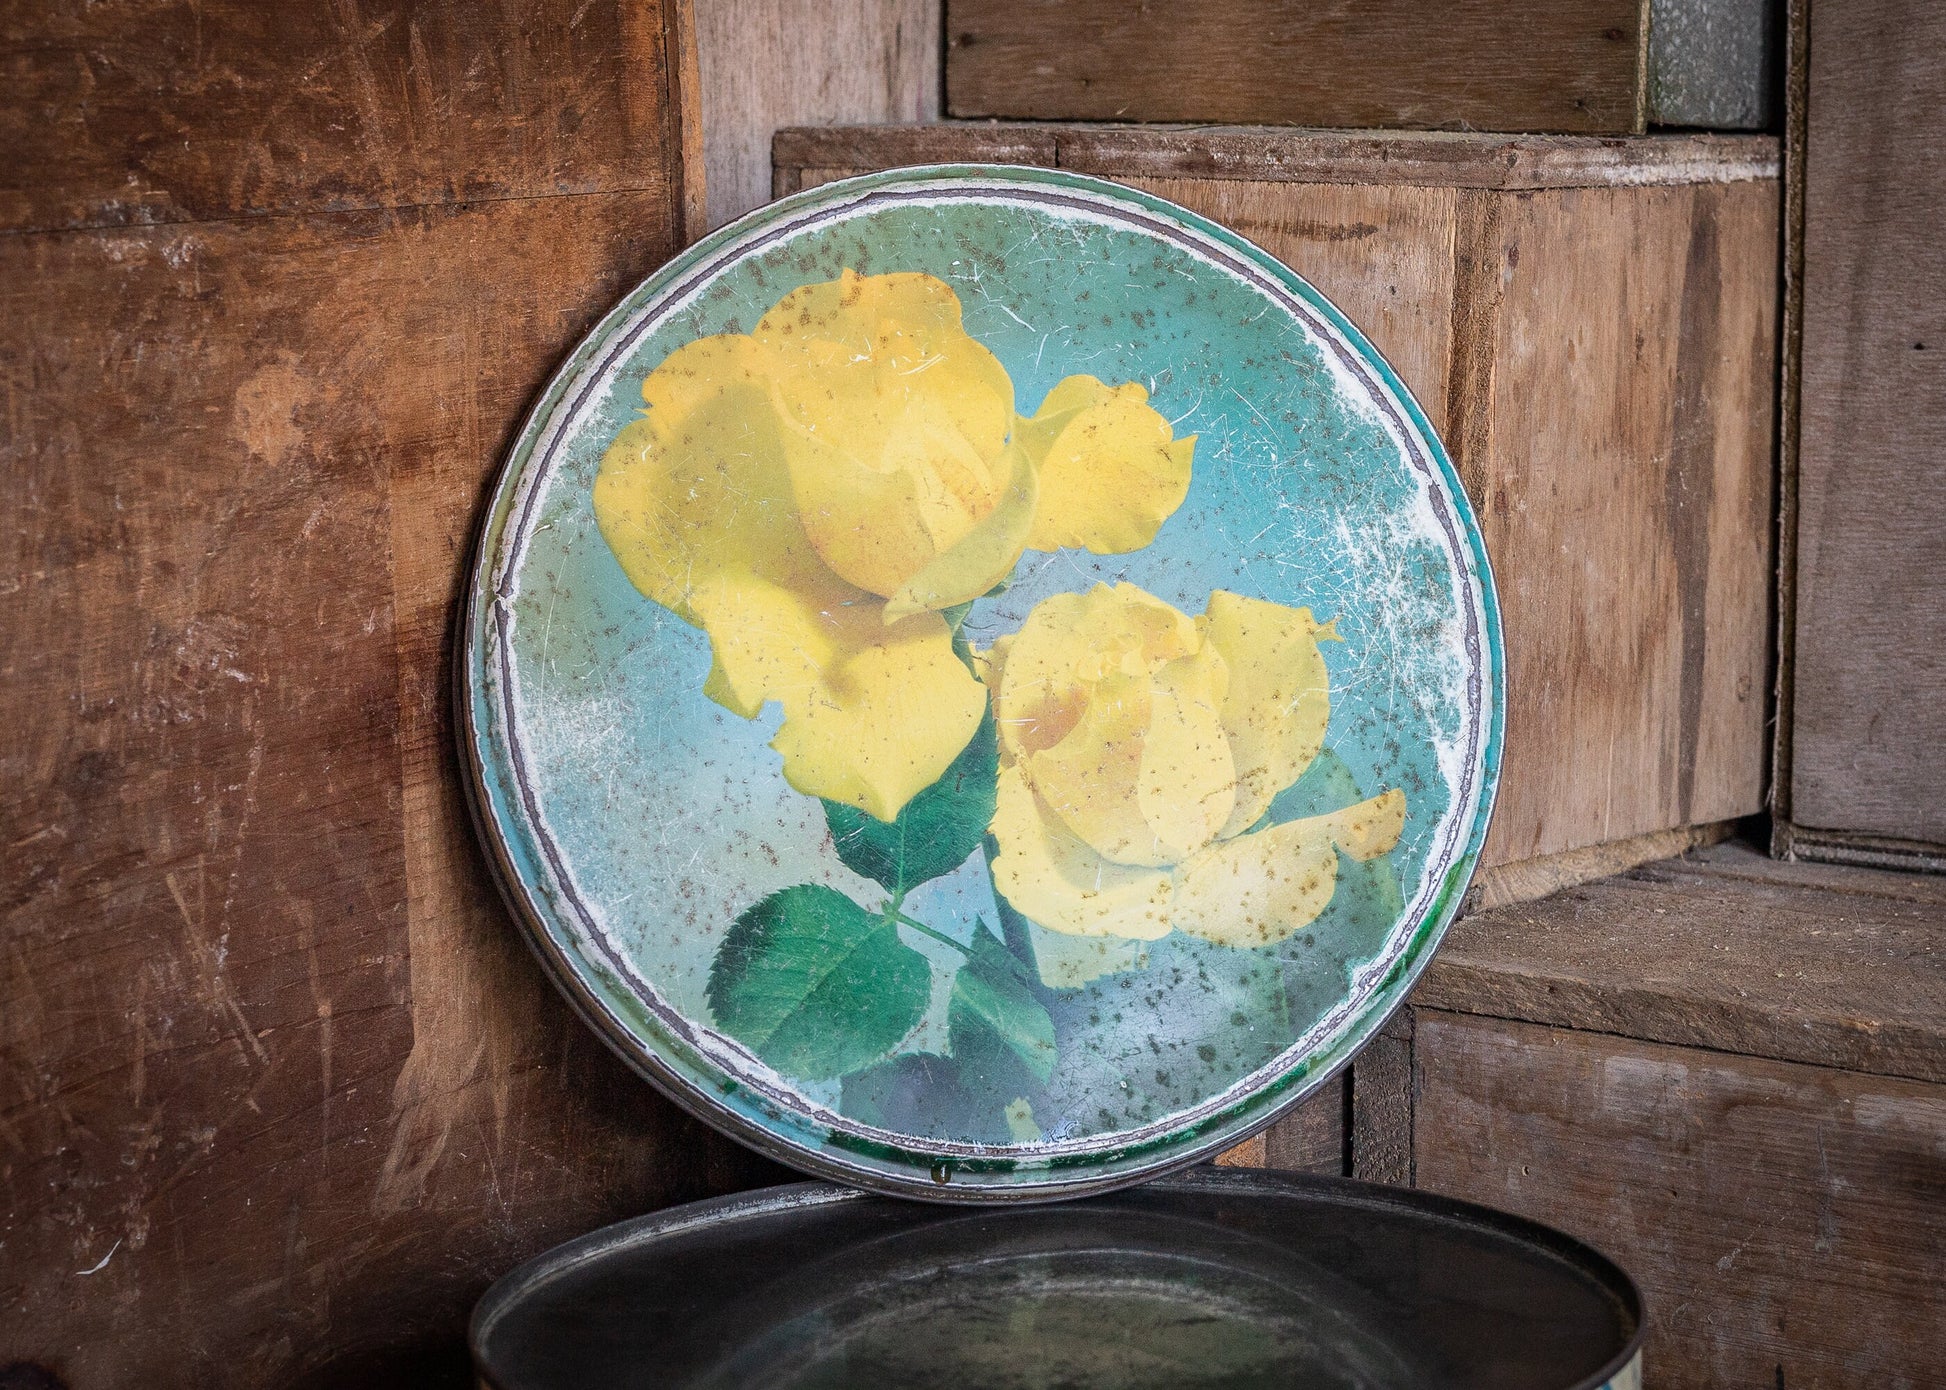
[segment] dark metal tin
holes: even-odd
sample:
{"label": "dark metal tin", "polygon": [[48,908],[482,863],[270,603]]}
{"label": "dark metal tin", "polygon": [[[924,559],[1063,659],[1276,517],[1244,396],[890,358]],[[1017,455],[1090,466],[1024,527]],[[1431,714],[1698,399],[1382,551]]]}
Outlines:
{"label": "dark metal tin", "polygon": [[1641,1299],[1629,1276],[1590,1247],[1539,1224],[1428,1193],[1294,1174],[1202,1168],[1101,1197],[1054,1206],[951,1210],[810,1182],[675,1208],[603,1229],[527,1263],[492,1287],[476,1309],[469,1339],[481,1383],[497,1390],[545,1390],[556,1386],[811,1387],[932,1383],[985,1386],[1142,1386],[1491,1387],[1495,1390],[1635,1390],[1640,1385]]}

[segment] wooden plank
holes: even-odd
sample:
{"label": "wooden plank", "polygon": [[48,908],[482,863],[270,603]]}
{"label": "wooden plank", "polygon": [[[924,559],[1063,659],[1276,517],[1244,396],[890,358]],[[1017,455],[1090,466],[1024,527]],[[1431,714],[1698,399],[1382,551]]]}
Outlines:
{"label": "wooden plank", "polygon": [[1346,1139],[1345,1135],[1347,1092],[1343,1074],[1324,1085],[1296,1109],[1265,1132],[1265,1167],[1338,1176],[1346,1174]]}
{"label": "wooden plank", "polygon": [[1351,1126],[1349,1138],[1349,1175],[1367,1181],[1409,1186],[1414,1182],[1413,1128],[1414,1088],[1413,1058],[1415,1015],[1410,1008],[1394,1016],[1354,1059],[1351,1074]]}
{"label": "wooden plank", "polygon": [[1946,878],[1822,863],[1774,859],[1734,842],[1658,865],[1655,870],[1662,875],[1696,874],[1716,879],[1740,879],[1787,888],[1805,888],[1882,898],[1928,906],[1946,914]]}
{"label": "wooden plank", "polygon": [[1808,0],[1785,0],[1783,93],[1784,125],[1780,179],[1783,200],[1778,412],[1778,538],[1775,634],[1773,745],[1769,794],[1772,854],[1788,858],[1791,832],[1791,736],[1795,721],[1793,672],[1795,663],[1799,427],[1800,423],[1804,253],[1803,244],[1808,75]]}
{"label": "wooden plank", "polygon": [[608,190],[666,191],[681,179],[680,141],[664,138],[679,79],[659,6],[607,0],[506,9],[442,0],[269,7],[247,0],[153,3],[146,0],[51,0],[7,7],[0,19],[0,65],[11,98],[0,109],[0,228],[19,230],[159,223],[284,212],[311,212]]}
{"label": "wooden plank", "polygon": [[1731,819],[1761,809],[1764,771],[1777,211],[1772,182],[1663,188],[1571,190],[1492,200],[1476,221],[1478,275],[1459,289],[1454,371],[1483,415],[1448,432],[1454,456],[1482,518],[1508,633],[1509,716],[1500,801],[1484,862],[1505,863],[1677,826]]}
{"label": "wooden plank", "polygon": [[[1934,59],[1946,42],[1946,13],[1931,4],[1876,1],[1816,6],[1810,15],[1796,557],[1790,821],[1799,827],[1909,843],[1946,867],[1946,703],[1938,699],[1939,652],[1946,644],[1946,351],[1946,257],[1934,211],[1946,192],[1946,157],[1927,124],[1946,97],[1946,70]],[[1809,852],[1829,837],[1797,837]]]}
{"label": "wooden plank", "polygon": [[1639,836],[1593,844],[1534,859],[1501,864],[1479,870],[1467,892],[1462,911],[1469,915],[1508,905],[1536,901],[1571,887],[1604,879],[1642,865],[1668,859],[1697,847],[1717,844],[1733,834],[1738,823],[1727,821],[1651,832]]}
{"label": "wooden plank", "polygon": [[1938,1293],[1946,1279],[1946,1087],[1421,1010],[1417,1014],[1415,1148],[1419,1185],[1534,1217],[1586,1239],[1620,1261],[1641,1284],[1649,1310],[1645,1382],[1669,1390],[1727,1386],[1849,1387],[1933,1384],[1946,1357],[1946,1321],[1938,1316]]}
{"label": "wooden plank", "polygon": [[485,1284],[520,1258],[611,1218],[760,1179],[773,1171],[659,1100],[570,1017],[491,898],[458,794],[448,729],[446,624],[479,498],[537,384],[603,310],[674,246],[671,198],[661,191],[299,219],[0,238],[0,376],[10,420],[0,455],[12,480],[0,571],[13,577],[0,761],[7,852],[0,974],[0,1288],[0,1354],[42,1361],[74,1384],[252,1386],[317,1376],[367,1384],[411,1366],[463,1378],[463,1316]]}
{"label": "wooden plank", "polygon": [[702,91],[704,160],[707,171],[709,227],[717,227],[768,201],[771,187],[770,138],[779,127],[830,122],[919,121],[935,119],[939,113],[940,70],[939,5],[937,0],[695,0]]}
{"label": "wooden plank", "polygon": [[1778,170],[1778,144],[1774,137],[1694,134],[1621,140],[1591,137],[1379,130],[1287,130],[1260,128],[1169,128],[1117,126],[1038,127],[1055,138],[1061,167],[1113,177],[1167,177],[1248,180],[1258,182],[1343,183],[1511,190],[1736,182],[1775,178]]}
{"label": "wooden plank", "polygon": [[1468,0],[1441,7],[1435,18],[1409,0],[1373,0],[1359,5],[1299,6],[1268,0],[1208,0],[1191,11],[1124,0],[948,0],[946,77],[948,114],[1062,120],[1196,121],[1357,127],[1392,126],[1621,133],[1643,129],[1646,8],[1635,0],[1522,0],[1514,5]]}
{"label": "wooden plank", "polygon": [[[1300,132],[1120,132],[1132,173],[1068,127],[786,132],[776,144],[780,184],[807,186],[866,169],[985,155],[1031,138],[1026,157],[1127,181],[1229,224],[1285,260],[1337,302],[1389,358],[1443,435],[1479,511],[1506,613],[1510,727],[1496,820],[1482,863],[1489,869],[1620,842],[1629,848],[1556,863],[1589,876],[1677,845],[1691,830],[1761,811],[1765,770],[1777,183],[1747,173],[1774,166],[1775,141],[1744,139],[1742,162],[1708,162],[1691,136],[1601,142],[1604,161],[1578,164],[1591,186],[1511,190],[1431,184],[1434,166],[1421,160],[1405,184],[1347,182],[1385,162],[1362,150],[1342,177],[1328,173],[1344,141]],[[1504,137],[1440,137],[1446,172],[1499,170],[1526,157]],[[1155,176],[1154,168],[1217,167],[1223,177]],[[1663,182],[1713,167],[1729,182]],[[1639,150],[1646,182],[1630,182],[1626,157]],[[1293,169],[1319,176],[1317,182],[1289,182]]]}
{"label": "wooden plank", "polygon": [[[777,132],[772,142],[773,192],[780,195],[851,174],[919,164],[965,162],[1054,167],[1058,161],[1057,133],[1052,129],[1029,126],[948,123],[922,126],[838,126],[822,128],[786,128]],[[815,168],[828,176],[813,181],[804,175]]]}
{"label": "wooden plank", "polygon": [[1297,130],[1257,127],[1092,126],[949,122],[923,127],[868,126],[785,129],[773,141],[773,161],[778,172],[813,166],[866,170],[945,160],[1056,166],[1126,181],[1141,178],[1526,190],[1544,188],[1669,185],[1767,180],[1779,176],[1779,141],[1764,135],[1665,134],[1630,140],[1589,137],[1383,130]]}
{"label": "wooden plank", "polygon": [[1649,1040],[1946,1083],[1946,955],[1940,947],[1946,900],[1896,891],[1901,876],[1866,870],[1826,870],[1874,881],[1848,891],[1752,873],[1756,854],[1725,849],[1697,862],[1669,861],[1533,903],[1491,911],[1457,922],[1412,997],[1416,1005],[1625,1035]]}

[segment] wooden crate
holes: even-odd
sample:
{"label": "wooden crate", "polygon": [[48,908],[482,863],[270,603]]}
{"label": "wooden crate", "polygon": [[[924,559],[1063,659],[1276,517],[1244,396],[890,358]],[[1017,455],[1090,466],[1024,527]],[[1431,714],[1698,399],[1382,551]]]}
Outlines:
{"label": "wooden crate", "polygon": [[[1293,266],[1341,306],[1391,360],[1447,442],[1481,517],[1506,617],[1510,705],[1502,792],[1484,862],[1503,866],[1609,846],[1571,863],[1582,876],[1673,853],[1706,827],[1761,810],[1766,761],[1778,203],[1775,141],[1765,137],[1646,137],[1631,140],[1229,130],[940,125],[783,131],[773,145],[779,193],[860,171],[946,160],[1033,163],[1104,176],[1164,195],[1230,225]],[[1559,877],[1542,872],[1524,877],[1551,888]]]}
{"label": "wooden crate", "polygon": [[1946,193],[1946,151],[1930,130],[1931,115],[1946,98],[1946,10],[1925,3],[1817,4],[1797,0],[1791,7],[1791,196],[1783,373],[1780,634],[1774,848],[1803,857],[1946,872],[1946,706],[1939,696],[1941,651],[1946,641],[1946,322],[1946,247],[1937,234],[1937,210]]}
{"label": "wooden crate", "polygon": [[1648,125],[1765,128],[1772,100],[1765,62],[1771,8],[1764,0],[1451,0],[1434,8],[1409,0],[1362,0],[1356,4],[1292,4],[1285,0],[1204,0],[1193,6],[1152,5],[1133,0],[946,0],[946,91],[951,116],[1075,120],[1194,121],[1600,133],[1638,133]]}
{"label": "wooden crate", "polygon": [[1577,1234],[1619,1259],[1642,1284],[1649,1308],[1648,1383],[1665,1390],[1725,1386],[1850,1387],[1936,1384],[1946,1349],[1938,1296],[1946,1283],[1946,967],[1936,947],[1946,918],[1946,880],[1858,869],[1778,863],[1729,845],[1458,923],[1391,1032],[1356,1060],[1351,1079],[1353,1173],[1430,1188],[1529,1215]]}

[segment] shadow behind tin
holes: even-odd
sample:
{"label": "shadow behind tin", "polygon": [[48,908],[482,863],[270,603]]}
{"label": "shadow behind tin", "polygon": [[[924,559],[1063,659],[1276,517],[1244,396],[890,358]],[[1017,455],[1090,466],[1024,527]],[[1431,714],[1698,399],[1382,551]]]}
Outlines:
{"label": "shadow behind tin", "polygon": [[538,1390],[592,1384],[620,1387],[828,1387],[942,1382],[986,1387],[1299,1385],[1340,1390],[1427,1386],[1536,1390],[1639,1386],[1640,1296],[1626,1274],[1597,1252],[1544,1226],[1431,1194],[1293,1174],[1199,1169],[1122,1192],[1054,1207],[948,1210],[809,1183],[685,1206],[607,1228],[532,1261],[501,1280],[483,1299],[472,1322],[471,1349],[483,1384],[502,1390]]}

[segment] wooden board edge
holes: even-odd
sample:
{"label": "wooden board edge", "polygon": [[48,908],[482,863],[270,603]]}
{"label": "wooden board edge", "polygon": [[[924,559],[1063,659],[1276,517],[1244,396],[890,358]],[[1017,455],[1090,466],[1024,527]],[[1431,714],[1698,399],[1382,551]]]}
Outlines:
{"label": "wooden board edge", "polygon": [[1379,183],[1396,186],[1462,187],[1516,191],[1574,187],[1659,186],[1775,180],[1780,174],[1779,140],[1775,135],[1668,133],[1599,137],[1437,132],[1319,130],[1295,127],[1094,126],[944,121],[917,125],[798,127],[781,129],[773,139],[773,170],[809,167],[884,168],[935,162],[981,162],[1031,164],[1115,177],[1179,177],[1256,182]]}
{"label": "wooden board edge", "polygon": [[688,247],[708,231],[707,198],[699,43],[694,0],[669,0],[668,11],[674,53],[669,72],[672,101],[678,124],[677,157],[680,165],[676,184],[680,188],[679,233],[681,244]]}
{"label": "wooden board edge", "polygon": [[1780,820],[1773,822],[1772,849],[1774,857],[1906,872],[1946,874],[1946,845],[1929,842],[1815,829]]}
{"label": "wooden board edge", "polygon": [[1736,834],[1742,822],[1729,820],[1651,832],[1629,838],[1586,846],[1551,855],[1491,867],[1477,873],[1464,901],[1463,915],[1539,899],[1565,889],[1612,876],[1647,863],[1672,858],[1687,851],[1720,843]]}
{"label": "wooden board edge", "polygon": [[1785,25],[1784,132],[1782,143],[1782,301],[1778,340],[1777,480],[1773,663],[1773,736],[1768,807],[1773,817],[1772,854],[1782,859],[1790,854],[1792,801],[1799,434],[1804,258],[1805,157],[1808,133],[1808,0],[1788,0]]}

